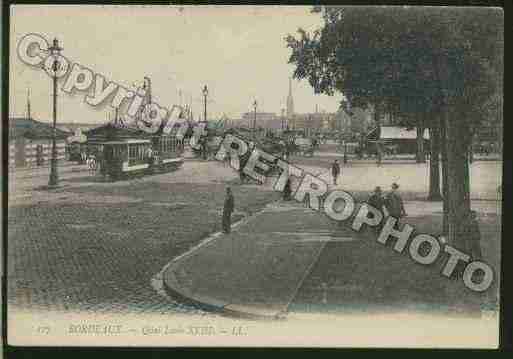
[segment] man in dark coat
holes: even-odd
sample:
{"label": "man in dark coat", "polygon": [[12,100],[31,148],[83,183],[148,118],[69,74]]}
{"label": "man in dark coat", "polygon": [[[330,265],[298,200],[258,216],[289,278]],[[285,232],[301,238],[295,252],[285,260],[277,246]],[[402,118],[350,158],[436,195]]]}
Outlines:
{"label": "man in dark coat", "polygon": [[283,192],[283,199],[286,201],[290,201],[291,199],[291,194],[292,192],[291,187],[291,183],[290,178],[287,178],[286,184],[285,184]]}
{"label": "man in dark coat", "polygon": [[393,183],[391,192],[387,196],[385,200],[385,206],[390,216],[392,216],[399,220],[401,218],[407,215],[405,211],[403,201],[401,197],[396,190],[399,188],[399,184]]}
{"label": "man in dark coat", "polygon": [[[369,198],[367,202],[368,204],[372,206],[378,210],[383,214],[383,209],[385,205],[385,200],[384,200],[382,192],[381,187],[377,186],[372,194]],[[382,221],[375,227],[377,231],[381,232],[382,229],[384,225],[385,221],[384,214],[382,218]]]}
{"label": "man in dark coat", "polygon": [[223,211],[222,224],[223,232],[226,233],[230,233],[231,227],[231,214],[233,213],[234,209],[234,198],[230,187],[227,187],[226,191],[226,195],[224,205]]}
{"label": "man in dark coat", "polygon": [[340,173],[340,166],[337,159],[336,159],[332,165],[332,169],[331,167],[332,172],[333,180],[334,185],[337,185],[337,179]]}

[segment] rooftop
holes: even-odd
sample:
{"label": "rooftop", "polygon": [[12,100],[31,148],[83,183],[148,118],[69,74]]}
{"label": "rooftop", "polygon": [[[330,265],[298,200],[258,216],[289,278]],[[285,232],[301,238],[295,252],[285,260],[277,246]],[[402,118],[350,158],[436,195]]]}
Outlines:
{"label": "rooftop", "polygon": [[[9,118],[9,138],[12,139],[23,137],[30,139],[51,139],[53,135],[53,127],[49,124],[38,121],[31,118],[18,117],[16,118]],[[67,131],[63,131],[57,128],[56,130],[57,134],[57,139],[65,139],[73,134]]]}
{"label": "rooftop", "polygon": [[[380,139],[417,139],[417,130],[415,127],[409,128],[410,127],[388,126],[381,126],[381,132]],[[427,128],[426,128],[423,135],[424,139],[429,140],[429,132]],[[371,136],[376,132],[377,128],[372,129],[367,136]]]}

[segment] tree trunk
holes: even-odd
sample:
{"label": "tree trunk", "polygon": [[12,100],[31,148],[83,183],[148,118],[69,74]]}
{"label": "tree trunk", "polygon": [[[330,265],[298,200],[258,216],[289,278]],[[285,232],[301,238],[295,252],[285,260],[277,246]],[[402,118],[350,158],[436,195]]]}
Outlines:
{"label": "tree trunk", "polygon": [[439,127],[436,122],[430,127],[430,176],[429,191],[428,200],[433,201],[438,201],[442,200],[440,189],[440,163],[439,159],[440,153],[440,134]]}
{"label": "tree trunk", "polygon": [[439,127],[440,150],[441,154],[442,166],[442,183],[443,205],[443,216],[442,233],[445,237],[448,235],[449,221],[449,217],[448,182],[448,173],[447,150],[447,142],[445,124],[446,109],[444,108],[441,112],[441,116],[438,121]]}
{"label": "tree trunk", "polygon": [[471,163],[472,163],[474,158],[473,149],[473,136],[470,136],[470,139],[468,149],[468,162]]}
{"label": "tree trunk", "polygon": [[[469,181],[468,152],[469,135],[470,131],[468,124],[464,118],[457,119],[448,117],[448,111],[445,111],[444,122],[446,133],[447,167],[447,180],[448,204],[449,208],[448,215],[448,242],[460,250],[464,250],[464,220],[470,210]],[[462,111],[458,111],[460,116],[464,116]],[[461,110],[461,108],[454,108],[454,110]]]}
{"label": "tree trunk", "polygon": [[498,119],[498,133],[497,131],[498,137],[498,151],[502,160],[503,146],[503,102],[502,104],[503,99],[502,90],[501,92],[498,99],[497,113]]}
{"label": "tree trunk", "polygon": [[424,135],[424,129],[425,129],[423,124],[424,122],[425,121],[421,120],[418,125],[417,128],[417,143],[416,162],[419,163],[425,163],[426,159],[425,160],[424,142],[424,138],[423,133]]}
{"label": "tree trunk", "polygon": [[374,120],[377,127],[377,135],[376,150],[377,164],[380,165],[382,160],[381,141],[380,143],[381,135],[381,126],[379,109],[378,105],[375,105],[374,112]]}

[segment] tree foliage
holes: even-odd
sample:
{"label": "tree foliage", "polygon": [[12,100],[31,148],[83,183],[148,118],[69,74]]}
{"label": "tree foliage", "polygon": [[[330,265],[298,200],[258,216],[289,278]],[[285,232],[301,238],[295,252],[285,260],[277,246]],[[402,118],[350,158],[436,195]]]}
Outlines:
{"label": "tree foliage", "polygon": [[[312,10],[322,15],[323,26],[310,34],[299,28],[297,37],[290,35],[286,38],[287,46],[292,50],[289,62],[295,64],[294,76],[299,79],[307,79],[316,93],[332,95],[336,92],[343,93],[352,106],[378,105],[385,112],[396,113],[416,118],[420,112],[429,113],[439,110],[444,94],[466,108],[477,107],[488,99],[497,89],[497,77],[502,76],[502,11],[491,8],[472,9],[450,8],[396,7],[342,7],[318,6]],[[441,76],[439,66],[442,61],[447,70]]]}
{"label": "tree foliage", "polygon": [[316,93],[333,94],[340,91],[352,106],[364,107],[370,104],[378,111],[399,114],[402,120],[418,127],[436,127],[440,129],[442,163],[445,222],[450,243],[460,243],[464,234],[463,226],[466,215],[470,209],[468,154],[473,129],[499,105],[502,97],[503,49],[503,11],[497,8],[417,7],[343,7],[317,6],[312,10],[322,16],[323,26],[310,34],[299,28],[297,37],[289,35],[285,40],[292,53],[288,62],[295,65],[294,76],[299,79],[307,79]]}

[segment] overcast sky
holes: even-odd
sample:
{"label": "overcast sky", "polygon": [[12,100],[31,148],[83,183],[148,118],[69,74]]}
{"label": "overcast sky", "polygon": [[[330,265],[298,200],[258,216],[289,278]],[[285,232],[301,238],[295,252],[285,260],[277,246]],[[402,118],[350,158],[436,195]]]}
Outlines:
{"label": "overcast sky", "polygon": [[[243,112],[252,111],[252,102],[257,99],[259,111],[279,113],[285,106],[288,89],[288,78],[292,75],[293,66],[287,63],[290,52],[285,46],[284,36],[295,33],[299,26],[311,31],[321,24],[320,15],[310,13],[310,7],[258,6],[188,6],[184,7],[158,6],[14,6],[11,13],[10,116],[25,115],[27,87],[31,89],[32,117],[46,121],[51,120],[51,80],[43,71],[31,68],[20,61],[16,54],[17,44],[24,35],[31,32],[40,34],[49,40],[58,37],[66,57],[104,75],[109,79],[125,86],[142,83],[143,77],[148,76],[152,79],[154,100],[162,105],[170,107],[180,101],[179,92],[181,88],[183,102],[191,96],[195,115],[202,109],[201,89],[206,83],[210,92],[209,115],[219,116],[223,113],[237,119]],[[59,122],[103,122],[107,119],[108,107],[94,109],[83,101],[85,92],[78,92],[72,96],[61,92],[59,99]],[[341,95],[332,96],[316,95],[306,81],[293,81],[293,91],[296,112],[314,112],[316,104],[328,112],[336,111]]]}

